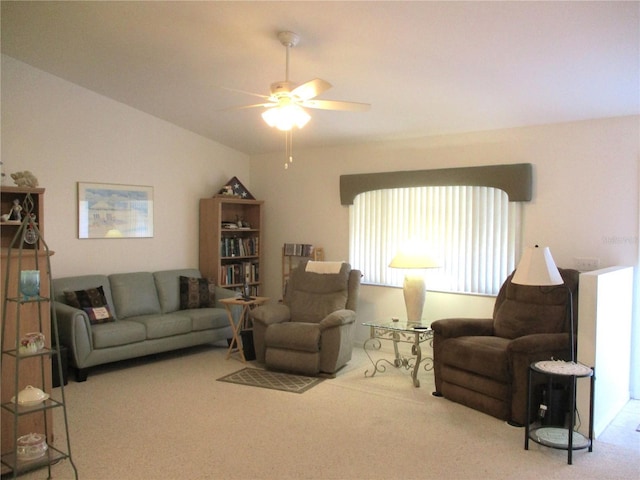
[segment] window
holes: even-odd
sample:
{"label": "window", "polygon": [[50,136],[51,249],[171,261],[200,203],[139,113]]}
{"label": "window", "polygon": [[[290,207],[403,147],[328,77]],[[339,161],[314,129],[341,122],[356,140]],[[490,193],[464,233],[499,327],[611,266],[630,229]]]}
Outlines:
{"label": "window", "polygon": [[350,207],[350,264],[364,273],[363,283],[396,286],[401,286],[405,272],[387,266],[403,242],[412,239],[427,241],[442,261],[442,267],[427,273],[427,286],[432,290],[485,294],[497,294],[501,285],[514,268],[520,251],[520,220],[521,202],[509,202],[508,194],[498,188],[478,186],[428,186],[420,187],[382,189],[359,193]]}

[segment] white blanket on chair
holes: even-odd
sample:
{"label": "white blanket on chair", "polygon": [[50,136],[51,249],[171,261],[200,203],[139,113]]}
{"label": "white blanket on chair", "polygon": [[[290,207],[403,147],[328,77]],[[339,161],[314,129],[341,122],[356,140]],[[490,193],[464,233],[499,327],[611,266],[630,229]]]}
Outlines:
{"label": "white blanket on chair", "polygon": [[341,269],[343,262],[335,261],[336,262],[326,261],[308,261],[305,270],[306,272],[310,272],[322,274],[332,274],[339,273]]}

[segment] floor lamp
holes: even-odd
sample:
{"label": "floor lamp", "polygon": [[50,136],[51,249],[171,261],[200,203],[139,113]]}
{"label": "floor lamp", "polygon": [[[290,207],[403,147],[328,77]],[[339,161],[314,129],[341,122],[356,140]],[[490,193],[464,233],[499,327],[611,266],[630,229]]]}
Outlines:
{"label": "floor lamp", "polygon": [[575,363],[575,340],[572,293],[569,287],[565,283],[553,259],[550,251],[548,247],[541,248],[537,245],[534,247],[527,247],[518,265],[514,275],[511,281],[515,284],[531,286],[554,286],[565,285],[567,289],[569,300],[568,312],[570,324],[570,361]]}
{"label": "floor lamp", "polygon": [[420,271],[413,273],[406,272],[403,284],[403,291],[407,314],[407,323],[421,323],[426,293],[426,287],[422,270],[429,268],[435,268],[440,266],[438,261],[429,254],[427,249],[422,245],[414,243],[410,243],[398,252],[389,265],[390,268],[394,268]]}
{"label": "floor lamp", "polygon": [[[567,289],[568,303],[567,311],[570,317],[570,362],[553,360],[534,362],[530,367],[528,381],[527,404],[527,413],[528,419],[525,426],[525,447],[527,451],[530,438],[538,443],[549,447],[566,449],[568,453],[568,463],[572,464],[572,453],[574,449],[588,448],[592,452],[593,426],[593,406],[594,378],[592,369],[576,362],[575,347],[575,339],[573,311],[573,297],[570,287],[566,285],[552,257],[548,247],[541,248],[537,245],[526,249],[511,280],[515,284],[534,286],[563,286]],[[531,402],[532,374],[534,370],[547,376],[550,388],[553,378],[560,376],[570,379],[569,401],[568,410],[570,417],[567,428],[541,425],[532,429],[530,425],[531,415]],[[576,378],[591,377],[589,417],[589,431],[588,438],[574,430],[576,415]],[[545,415],[547,405],[540,404],[541,417]]]}

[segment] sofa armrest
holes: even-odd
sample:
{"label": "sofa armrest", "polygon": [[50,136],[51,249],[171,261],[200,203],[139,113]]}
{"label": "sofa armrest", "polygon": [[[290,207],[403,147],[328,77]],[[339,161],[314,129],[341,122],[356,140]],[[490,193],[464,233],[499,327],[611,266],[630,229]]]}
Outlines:
{"label": "sofa armrest", "polygon": [[251,319],[266,326],[276,323],[286,322],[290,320],[290,311],[289,307],[283,304],[267,304],[255,308],[250,311],[250,315]]}
{"label": "sofa armrest", "polygon": [[216,307],[221,308],[225,308],[223,304],[218,301],[221,299],[230,298],[234,298],[238,296],[238,292],[236,291],[221,287],[216,285],[215,288],[215,301]]}
{"label": "sofa armrest", "polygon": [[493,318],[487,318],[481,319],[475,318],[449,318],[435,321],[430,325],[435,334],[445,338],[453,338],[463,336],[486,336],[493,335],[494,330],[493,325]]}
{"label": "sofa armrest", "polygon": [[356,318],[356,314],[354,311],[346,309],[342,309],[333,312],[323,319],[319,324],[321,332],[330,328],[339,327],[344,325],[353,324]]}
{"label": "sofa armrest", "polygon": [[54,301],[53,306],[57,320],[59,337],[60,344],[68,347],[71,352],[71,357],[72,365],[78,368],[82,368],[86,359],[93,349],[93,342],[91,326],[88,316],[83,310],[77,309],[61,302]]}
{"label": "sofa armrest", "polygon": [[[216,308],[221,308],[226,310],[226,306],[218,300],[229,298],[234,298],[238,297],[238,292],[234,290],[229,289],[218,286],[215,286],[215,304]],[[231,314],[235,324],[238,324],[242,311],[242,307],[238,305],[231,305],[230,308]]]}

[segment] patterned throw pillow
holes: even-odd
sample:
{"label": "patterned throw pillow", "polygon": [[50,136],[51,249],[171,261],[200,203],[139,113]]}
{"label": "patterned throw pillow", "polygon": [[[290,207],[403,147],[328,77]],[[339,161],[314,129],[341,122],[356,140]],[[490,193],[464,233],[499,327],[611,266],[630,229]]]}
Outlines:
{"label": "patterned throw pillow", "polygon": [[103,287],[99,287],[76,291],[65,291],[64,293],[67,304],[75,308],[84,310],[87,314],[91,324],[100,324],[115,321],[106,300]]}
{"label": "patterned throw pillow", "polygon": [[188,309],[207,308],[215,307],[215,284],[213,280],[205,278],[200,278],[180,276],[180,310]]}

